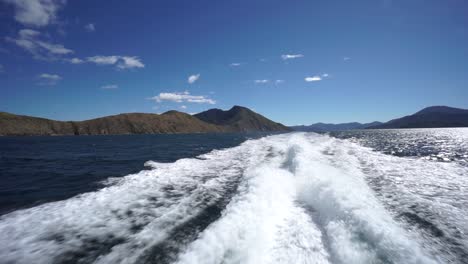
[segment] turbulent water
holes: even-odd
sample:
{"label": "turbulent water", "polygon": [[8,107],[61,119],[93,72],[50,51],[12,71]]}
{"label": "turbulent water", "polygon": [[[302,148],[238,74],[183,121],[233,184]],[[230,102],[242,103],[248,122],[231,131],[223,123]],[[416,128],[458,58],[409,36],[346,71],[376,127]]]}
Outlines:
{"label": "turbulent water", "polygon": [[351,141],[356,142],[387,154],[403,157],[416,157],[430,160],[448,162],[453,161],[468,165],[468,129],[464,128],[434,128],[432,129],[413,129],[369,130],[357,130],[332,132],[331,135],[339,138],[348,139]]}
{"label": "turbulent water", "polygon": [[[5,214],[0,219],[0,263],[450,263],[466,263],[468,258],[468,167],[462,162],[395,156],[368,144],[365,136],[351,136],[345,139],[311,133],[290,133],[248,140],[237,146],[167,163],[149,161],[145,164],[151,168],[125,177],[108,179],[104,188],[67,199]],[[468,130],[457,130],[458,135],[466,135]]]}

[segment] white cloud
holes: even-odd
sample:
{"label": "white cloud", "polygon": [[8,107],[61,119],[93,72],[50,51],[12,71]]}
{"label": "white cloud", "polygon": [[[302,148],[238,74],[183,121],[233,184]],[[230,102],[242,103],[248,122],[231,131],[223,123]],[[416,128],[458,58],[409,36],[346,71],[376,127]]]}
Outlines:
{"label": "white cloud", "polygon": [[55,74],[50,74],[44,73],[39,75],[40,78],[44,78],[46,79],[58,81],[58,80],[62,79],[59,75]]}
{"label": "white cloud", "polygon": [[187,109],[187,106],[183,105],[179,107],[182,109]]}
{"label": "white cloud", "polygon": [[121,60],[117,65],[118,68],[121,69],[143,68],[145,67],[145,66],[138,57],[122,56],[120,58]]}
{"label": "white cloud", "polygon": [[312,82],[321,81],[322,79],[320,76],[316,75],[317,76],[307,77],[306,76],[305,81],[308,82]]}
{"label": "white cloud", "polygon": [[48,51],[53,54],[63,55],[71,53],[73,53],[73,51],[64,47],[63,45],[59,44],[53,44],[46,42],[41,41],[37,41],[37,44],[42,48]]}
{"label": "white cloud", "polygon": [[97,29],[95,29],[95,25],[92,23],[88,23],[90,24],[85,25],[85,30],[89,32],[93,32]]}
{"label": "white cloud", "polygon": [[70,49],[66,48],[61,44],[54,44],[41,39],[41,33],[38,31],[30,29],[23,29],[18,32],[18,37],[16,38],[6,37],[5,39],[10,42],[13,43],[27,51],[31,53],[35,59],[42,59],[51,60],[56,59],[61,56],[73,53],[74,51]]}
{"label": "white cloud", "polygon": [[253,81],[257,84],[264,84],[269,82],[269,80],[265,79],[261,79],[263,80],[255,80]]}
{"label": "white cloud", "polygon": [[114,84],[107,84],[109,85],[105,85],[101,86],[101,89],[117,89],[118,87],[118,85]]}
{"label": "white cloud", "polygon": [[325,80],[323,79],[327,78],[331,76],[327,73],[323,73],[323,74],[311,76],[312,77],[306,77],[305,80],[307,82],[315,82]]}
{"label": "white cloud", "polygon": [[56,74],[41,73],[38,77],[40,80],[41,81],[37,84],[44,85],[55,85],[63,78]]}
{"label": "white cloud", "polygon": [[284,80],[277,79],[279,80],[275,80],[275,84],[285,83],[284,82]]}
{"label": "white cloud", "polygon": [[243,64],[241,63],[231,63],[230,66],[235,67],[241,66]]}
{"label": "white cloud", "polygon": [[110,56],[106,56],[96,55],[98,56],[88,57],[87,56],[86,61],[89,62],[94,63],[98,65],[116,65],[117,68],[122,70],[126,69],[139,68],[144,68],[145,66],[138,57],[134,56],[120,56],[114,55]]}
{"label": "white cloud", "polygon": [[40,27],[45,26],[51,23],[56,21],[57,15],[58,10],[64,6],[66,2],[65,0],[2,0],[5,2],[13,5],[15,9],[15,20],[24,25]]}
{"label": "white cloud", "polygon": [[154,100],[159,103],[164,101],[168,101],[172,102],[181,103],[185,102],[190,103],[197,103],[204,104],[202,103],[210,104],[214,104],[217,102],[216,101],[205,96],[197,95],[192,95],[187,91],[181,93],[180,92],[170,93],[165,92],[161,93],[157,96],[155,96],[148,99],[153,100]]}
{"label": "white cloud", "polygon": [[283,60],[287,60],[292,59],[301,58],[305,56],[301,54],[284,54],[286,55],[281,55],[281,57]]}
{"label": "white cloud", "polygon": [[18,33],[21,38],[33,38],[41,34],[40,33],[40,32],[35,30],[29,29],[23,29],[18,32]]}
{"label": "white cloud", "polygon": [[200,77],[200,74],[194,74],[196,75],[192,75],[188,77],[188,83],[191,84],[195,83]]}
{"label": "white cloud", "polygon": [[73,58],[69,60],[70,63],[75,64],[80,64],[85,62],[81,59],[77,58]]}
{"label": "white cloud", "polygon": [[121,56],[94,56],[92,57],[88,57],[85,59],[89,62],[96,63],[94,64],[101,65],[111,65],[116,64],[120,57]]}
{"label": "white cloud", "polygon": [[343,61],[347,61],[351,59],[350,57],[345,57],[344,56]]}

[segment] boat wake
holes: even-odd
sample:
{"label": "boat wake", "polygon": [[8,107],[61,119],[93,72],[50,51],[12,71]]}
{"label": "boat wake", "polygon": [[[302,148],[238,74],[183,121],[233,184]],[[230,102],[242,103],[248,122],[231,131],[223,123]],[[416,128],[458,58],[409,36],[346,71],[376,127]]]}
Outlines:
{"label": "boat wake", "polygon": [[442,163],[384,155],[350,142],[312,133],[291,133],[247,141],[237,147],[213,151],[207,154],[170,163],[146,162],[150,169],[121,178],[109,180],[105,188],[68,199],[10,213],[0,218],[0,263],[431,263],[450,262],[461,263],[468,258],[468,177],[468,169],[455,163]]}

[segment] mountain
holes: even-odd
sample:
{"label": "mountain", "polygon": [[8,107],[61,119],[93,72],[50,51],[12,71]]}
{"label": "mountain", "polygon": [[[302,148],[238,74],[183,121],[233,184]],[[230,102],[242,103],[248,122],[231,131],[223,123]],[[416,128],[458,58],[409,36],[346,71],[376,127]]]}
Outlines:
{"label": "mountain", "polygon": [[464,109],[455,108],[444,106],[432,106],[423,109],[415,113],[415,114],[396,119],[394,119],[382,124],[369,127],[369,128],[374,129],[401,128],[423,128],[446,127],[468,127],[468,110]]}
{"label": "mountain", "polygon": [[220,109],[212,109],[199,113],[194,116],[203,121],[208,123],[225,127],[230,131],[240,131],[244,132],[257,131],[289,131],[289,128],[279,123],[270,120],[259,114],[254,112],[247,108],[239,106],[234,106],[229,110],[225,111]]}
{"label": "mountain", "polygon": [[376,122],[368,123],[364,123],[353,122],[349,123],[333,124],[321,123],[317,123],[307,126],[302,125],[300,126],[291,126],[290,128],[296,131],[311,132],[319,132],[340,131],[347,130],[360,129],[364,129],[368,127],[375,126],[381,124],[381,122],[374,121]]}
{"label": "mountain", "polygon": [[[154,134],[177,133],[194,133],[260,131],[287,131],[287,128],[280,124],[274,122],[244,107],[234,107],[230,110],[225,112],[235,113],[232,120],[227,120],[227,123],[220,123],[206,122],[195,116],[176,111],[169,111],[162,114],[134,113],[129,113],[110,116],[83,121],[58,121],[42,118],[0,112],[0,135],[93,135],[116,134]],[[201,114],[211,111],[211,110],[200,113]]]}
{"label": "mountain", "polygon": [[41,118],[27,116],[15,115],[7,113],[0,113],[0,135],[88,135],[111,134],[142,134],[165,133],[215,132],[223,132],[224,128],[205,123],[190,115],[181,112],[171,111],[160,115],[156,114],[136,113],[121,114],[77,122],[73,121],[58,121]]}

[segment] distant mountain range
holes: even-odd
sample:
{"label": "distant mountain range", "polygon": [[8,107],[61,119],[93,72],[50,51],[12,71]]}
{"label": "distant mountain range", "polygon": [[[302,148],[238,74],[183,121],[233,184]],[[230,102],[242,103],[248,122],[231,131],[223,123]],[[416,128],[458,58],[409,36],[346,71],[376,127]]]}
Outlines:
{"label": "distant mountain range", "polygon": [[247,108],[239,106],[234,106],[230,110],[212,109],[193,115],[175,111],[169,111],[162,114],[136,113],[129,113],[110,116],[83,121],[58,121],[42,118],[0,112],[0,135],[93,135],[116,134],[155,134],[178,133],[212,133],[235,132],[278,131],[289,131],[322,132],[361,129],[415,128],[448,127],[468,127],[468,110],[443,106],[434,106],[425,108],[417,113],[383,123],[379,122],[365,123],[364,124],[356,122],[337,124],[316,123],[308,126],[295,126],[287,127],[271,120]]}
{"label": "distant mountain range", "polygon": [[367,127],[373,129],[402,128],[423,128],[446,127],[468,127],[468,110],[464,109],[455,108],[444,106],[431,106],[433,107],[428,107],[412,115],[409,115],[404,117],[391,120],[385,123]]}
{"label": "distant mountain range", "polygon": [[360,129],[381,129],[404,128],[426,128],[449,127],[468,127],[468,110],[444,106],[432,106],[423,109],[415,114],[396,119],[394,119],[384,123],[380,122],[364,123],[364,124],[356,122],[336,124],[317,123],[307,126],[291,126],[290,128],[295,131],[316,132],[326,132],[347,130]]}
{"label": "distant mountain range", "polygon": [[204,133],[272,131],[289,131],[289,128],[279,123],[274,122],[257,113],[254,112],[247,108],[239,106],[235,106],[227,111],[216,109],[212,109],[192,116],[188,114],[176,111],[169,111],[162,114],[136,113],[129,113],[110,116],[83,121],[58,121],[42,118],[0,112],[0,135],[94,135],[117,134],[155,134],[178,133]]}
{"label": "distant mountain range", "polygon": [[377,122],[367,123],[360,123],[356,122],[346,123],[335,124],[323,123],[316,123],[311,125],[305,126],[306,125],[296,126],[291,126],[290,128],[296,131],[311,132],[319,132],[340,131],[347,130],[360,129],[364,129],[373,126],[378,125],[383,123],[379,122],[375,121]]}

